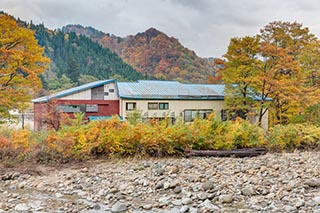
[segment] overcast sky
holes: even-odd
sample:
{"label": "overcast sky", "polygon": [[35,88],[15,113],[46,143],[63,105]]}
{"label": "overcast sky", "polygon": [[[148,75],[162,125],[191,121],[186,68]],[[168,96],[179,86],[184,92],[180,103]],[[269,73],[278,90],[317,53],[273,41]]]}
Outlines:
{"label": "overcast sky", "polygon": [[91,26],[101,31],[123,37],[129,35],[134,35],[151,27],[154,27],[170,36],[177,38],[186,47],[193,50],[201,57],[221,57],[226,51],[230,38],[257,34],[259,30],[272,21],[296,21],[303,24],[304,27],[308,27],[312,33],[319,37],[320,33],[320,1],[316,0],[203,0],[0,0],[0,9],[14,16],[26,21],[32,20],[35,23],[44,23],[49,29],[56,29],[68,24],[80,24],[84,26]]}

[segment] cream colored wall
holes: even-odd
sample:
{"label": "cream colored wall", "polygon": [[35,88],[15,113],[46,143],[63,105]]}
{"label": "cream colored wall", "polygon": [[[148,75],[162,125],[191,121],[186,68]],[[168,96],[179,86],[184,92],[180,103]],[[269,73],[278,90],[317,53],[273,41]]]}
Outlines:
{"label": "cream colored wall", "polygon": [[[108,92],[109,93],[108,96],[104,96],[104,100],[118,100],[119,98],[117,94],[116,84],[114,83],[108,83],[110,84],[105,84],[104,87],[104,92]],[[109,89],[113,89],[114,91],[112,94],[111,92],[110,94]]]}
{"label": "cream colored wall", "polygon": [[[221,110],[224,109],[224,100],[213,100],[209,101],[205,100],[166,100],[126,100],[120,99],[120,115],[127,118],[126,109],[126,102],[135,102],[137,108],[141,113],[143,117],[164,117],[164,113],[170,117],[173,116],[174,111],[174,117],[184,117],[183,111],[189,109],[201,109],[205,110],[212,109],[219,120],[221,117]],[[169,110],[148,110],[148,103],[150,102],[169,103]],[[266,130],[268,129],[268,111],[263,117],[261,126]],[[253,122],[258,121],[258,117],[256,117],[255,121],[251,121]],[[146,112],[149,114],[146,116]]]}
{"label": "cream colored wall", "polygon": [[69,95],[61,98],[63,100],[91,100],[91,89],[86,90],[82,91],[81,92]]}
{"label": "cream colored wall", "polygon": [[[223,108],[224,104],[225,103],[221,100],[210,100],[212,101],[204,100],[120,100],[120,112],[121,116],[126,117],[127,117],[126,110],[126,103],[130,102],[134,102],[136,103],[136,107],[141,113],[143,117],[162,117],[166,114],[170,117],[174,115],[174,117],[184,116],[183,111],[189,109],[194,109],[213,110],[219,119],[220,117],[220,113]],[[169,109],[167,110],[148,110],[148,103],[150,102],[169,103]],[[148,113],[148,116],[146,116],[146,113]]]}

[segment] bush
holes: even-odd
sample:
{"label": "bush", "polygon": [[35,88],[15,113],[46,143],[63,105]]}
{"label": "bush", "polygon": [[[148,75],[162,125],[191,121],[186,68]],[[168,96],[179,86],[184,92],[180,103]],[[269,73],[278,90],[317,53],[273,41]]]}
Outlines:
{"label": "bush", "polygon": [[320,147],[320,127],[312,125],[304,124],[290,124],[288,125],[277,125],[271,129],[267,138],[268,142],[267,147],[274,151],[288,150],[291,151],[295,149],[314,149]]}
{"label": "bush", "polygon": [[196,119],[191,125],[191,129],[193,132],[193,149],[221,149],[226,150],[244,148],[256,147],[260,147],[265,146],[266,142],[263,129],[255,125],[251,124],[247,121],[238,118],[235,122],[231,121],[224,122],[215,118],[211,116],[208,120],[204,120]]}
{"label": "bush", "polygon": [[29,130],[16,130],[4,128],[0,128],[0,159],[12,159],[19,161],[31,159],[35,159],[41,162],[64,162],[72,160],[84,160],[88,158],[99,156],[178,156],[184,154],[185,150],[190,149],[221,149],[225,150],[258,147],[266,147],[273,151],[320,148],[320,127],[301,124],[279,125],[272,128],[267,136],[262,128],[251,124],[247,121],[239,119],[235,121],[231,121],[223,122],[214,118],[214,115],[210,115],[208,119],[196,119],[192,124],[186,124],[180,121],[172,125],[165,118],[162,122],[157,121],[153,121],[149,124],[142,123],[138,120],[134,120],[132,124],[128,122],[123,122],[116,116],[109,120],[95,121],[90,122],[86,125],[82,122],[83,114],[77,114],[74,119],[63,123],[58,131],[52,130],[45,132],[33,132]]}
{"label": "bush", "polygon": [[9,128],[1,128],[0,131],[0,159],[14,159],[18,161],[21,159],[22,160],[27,158],[31,158],[30,152],[31,154],[34,149],[34,145],[36,142],[35,138],[32,137],[33,133],[29,130],[25,129],[21,129],[17,130]]}

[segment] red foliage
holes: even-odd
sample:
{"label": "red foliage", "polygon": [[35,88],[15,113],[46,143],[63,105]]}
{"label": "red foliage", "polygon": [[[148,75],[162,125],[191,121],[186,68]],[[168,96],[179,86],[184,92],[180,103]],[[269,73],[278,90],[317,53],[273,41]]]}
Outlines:
{"label": "red foliage", "polygon": [[207,76],[211,76],[215,75],[215,67],[209,60],[198,57],[195,52],[184,47],[181,44],[176,38],[170,37],[154,28],[151,28],[144,32],[136,35],[123,38],[101,32],[89,27],[85,28],[78,25],[71,25],[66,27],[67,30],[74,31],[78,34],[86,35],[103,46],[109,48],[120,56],[124,61],[132,66],[138,71],[149,76],[154,76],[160,79],[171,80],[180,80],[190,82],[207,82]]}

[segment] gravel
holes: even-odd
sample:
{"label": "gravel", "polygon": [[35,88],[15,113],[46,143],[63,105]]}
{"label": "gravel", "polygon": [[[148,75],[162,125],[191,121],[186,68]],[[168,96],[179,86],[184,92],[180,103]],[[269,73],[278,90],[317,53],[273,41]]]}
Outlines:
{"label": "gravel", "polygon": [[252,158],[172,158],[128,159],[97,160],[79,164],[62,165],[61,168],[39,165],[34,165],[36,172],[27,172],[20,168],[7,169],[0,171],[0,212],[119,212],[256,212],[320,212],[320,152],[296,152],[294,153],[268,154]]}

